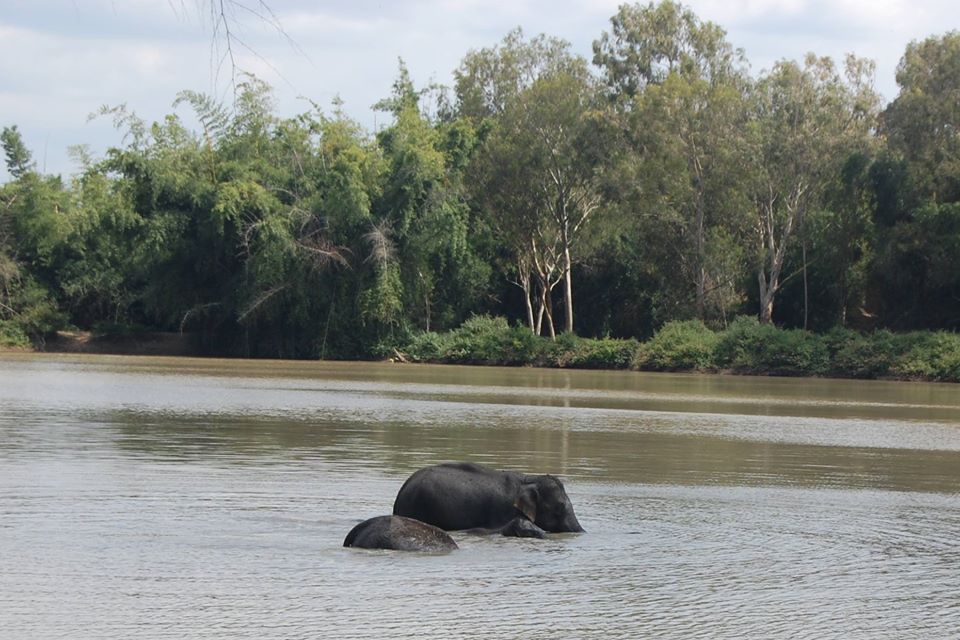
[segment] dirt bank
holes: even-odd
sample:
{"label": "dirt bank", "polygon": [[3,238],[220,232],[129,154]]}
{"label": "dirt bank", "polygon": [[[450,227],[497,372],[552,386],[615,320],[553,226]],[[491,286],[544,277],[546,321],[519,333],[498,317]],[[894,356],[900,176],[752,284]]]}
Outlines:
{"label": "dirt bank", "polygon": [[148,332],[128,334],[95,334],[91,332],[75,331],[60,331],[52,338],[48,339],[38,351],[53,353],[83,353],[117,355],[153,355],[186,356],[198,355],[198,351],[190,334],[156,332]]}

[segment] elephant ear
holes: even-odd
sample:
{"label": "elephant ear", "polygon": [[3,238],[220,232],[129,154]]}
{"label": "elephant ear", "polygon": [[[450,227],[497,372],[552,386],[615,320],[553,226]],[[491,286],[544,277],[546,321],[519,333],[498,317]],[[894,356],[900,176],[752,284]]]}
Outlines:
{"label": "elephant ear", "polygon": [[536,518],[538,501],[539,501],[539,493],[537,487],[531,484],[525,484],[520,487],[518,495],[513,506],[531,522],[535,522]]}

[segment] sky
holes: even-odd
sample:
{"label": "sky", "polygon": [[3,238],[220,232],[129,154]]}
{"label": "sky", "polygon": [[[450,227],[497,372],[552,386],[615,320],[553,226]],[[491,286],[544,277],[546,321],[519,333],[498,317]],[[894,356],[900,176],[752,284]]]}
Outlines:
{"label": "sky", "polygon": [[[213,31],[209,0],[0,0],[0,126],[17,125],[40,170],[69,176],[79,170],[67,148],[85,144],[96,158],[123,140],[108,118],[88,118],[102,106],[126,105],[149,123],[175,111],[189,122],[186,105],[174,110],[172,104],[179,90],[190,89],[231,101],[230,67],[217,64],[223,45]],[[278,115],[291,116],[310,109],[310,101],[328,108],[335,96],[343,100],[345,112],[372,131],[388,116],[373,111],[372,104],[389,94],[402,57],[418,87],[433,82],[452,85],[452,73],[468,50],[496,45],[508,31],[520,25],[528,36],[544,33],[568,40],[574,52],[592,58],[591,43],[609,28],[609,20],[622,2],[615,0],[228,0],[230,23],[239,42],[234,51],[237,68],[256,74],[274,87]],[[689,0],[683,3],[700,17],[724,27],[733,46],[744,49],[755,76],[782,59],[801,60],[808,51],[840,61],[849,53],[873,59],[877,65],[876,87],[886,102],[896,97],[895,69],[908,43],[960,28],[960,3],[955,0]],[[261,11],[266,5],[284,32],[245,8]],[[4,168],[0,168],[0,182],[10,179]]]}

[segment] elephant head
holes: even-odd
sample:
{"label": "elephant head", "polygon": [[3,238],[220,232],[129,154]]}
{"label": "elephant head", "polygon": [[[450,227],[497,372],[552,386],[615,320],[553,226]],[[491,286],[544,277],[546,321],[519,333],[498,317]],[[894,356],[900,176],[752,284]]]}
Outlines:
{"label": "elephant head", "polygon": [[525,517],[544,530],[552,533],[584,531],[575,516],[572,504],[560,480],[553,475],[524,475],[522,479],[518,495],[514,506]]}

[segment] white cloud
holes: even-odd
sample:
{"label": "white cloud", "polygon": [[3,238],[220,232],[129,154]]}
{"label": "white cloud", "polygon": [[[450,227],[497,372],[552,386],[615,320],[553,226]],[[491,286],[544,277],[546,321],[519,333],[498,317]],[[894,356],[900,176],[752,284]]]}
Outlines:
{"label": "white cloud", "polygon": [[351,17],[341,17],[322,12],[308,13],[301,10],[295,13],[283,14],[279,19],[285,31],[292,37],[297,38],[306,37],[312,40],[325,35],[335,35],[347,33],[361,36],[371,34],[388,26],[387,20],[381,18],[363,19]]}

